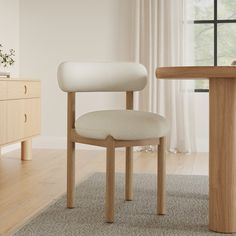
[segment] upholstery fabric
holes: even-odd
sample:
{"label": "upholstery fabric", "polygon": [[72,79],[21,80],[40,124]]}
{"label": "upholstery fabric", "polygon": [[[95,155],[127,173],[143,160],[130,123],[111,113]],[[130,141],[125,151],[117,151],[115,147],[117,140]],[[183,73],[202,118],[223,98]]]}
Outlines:
{"label": "upholstery fabric", "polygon": [[141,90],[146,86],[147,80],[147,72],[144,66],[140,64],[136,63],[121,62],[119,63],[89,63],[67,62],[63,62],[58,68],[58,80],[60,88],[65,92],[88,92],[111,91],[137,91]]}
{"label": "upholstery fabric", "polygon": [[75,125],[76,132],[81,136],[89,138],[100,139],[106,139],[109,135],[118,140],[138,140],[143,139],[163,137],[167,134],[169,128],[169,124],[167,120],[161,116],[153,113],[128,110],[105,110],[103,111],[97,111],[88,113],[82,116],[76,120]]}

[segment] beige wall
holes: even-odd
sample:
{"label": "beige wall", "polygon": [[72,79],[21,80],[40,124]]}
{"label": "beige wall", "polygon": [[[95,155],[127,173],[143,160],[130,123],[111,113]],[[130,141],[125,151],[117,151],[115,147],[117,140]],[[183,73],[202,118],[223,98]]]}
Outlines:
{"label": "beige wall", "polygon": [[16,57],[15,58],[16,62],[12,68],[10,69],[12,76],[16,77],[18,76],[19,68],[19,0],[0,0],[0,44],[4,44],[3,45],[7,50],[11,48],[15,49],[16,53]]}
{"label": "beige wall", "polygon": [[[27,0],[20,0],[20,47],[21,51],[20,62],[20,73],[21,77],[40,79],[42,83],[42,135],[48,137],[65,137],[66,133],[66,95],[60,91],[57,84],[56,71],[59,63],[66,60],[85,61],[130,61],[130,47],[131,5],[129,0]],[[80,94],[78,98],[77,108],[79,115],[92,110],[123,107],[124,99],[121,94]]]}

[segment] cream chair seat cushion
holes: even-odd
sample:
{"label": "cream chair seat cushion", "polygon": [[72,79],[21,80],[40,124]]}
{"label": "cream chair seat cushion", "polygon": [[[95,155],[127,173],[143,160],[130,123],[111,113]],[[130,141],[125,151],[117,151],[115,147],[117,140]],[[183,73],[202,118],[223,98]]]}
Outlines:
{"label": "cream chair seat cushion", "polygon": [[166,135],[169,129],[169,125],[166,119],[159,115],[152,113],[148,112],[144,112],[129,110],[106,110],[102,111],[97,111],[88,113],[83,115],[76,120],[75,125],[76,132],[81,136],[88,138],[99,139],[105,139],[110,136],[117,140],[136,140],[162,137]]}

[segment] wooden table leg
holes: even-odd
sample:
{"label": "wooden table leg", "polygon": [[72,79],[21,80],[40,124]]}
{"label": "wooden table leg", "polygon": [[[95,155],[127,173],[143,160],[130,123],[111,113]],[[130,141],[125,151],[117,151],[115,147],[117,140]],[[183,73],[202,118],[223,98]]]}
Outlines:
{"label": "wooden table leg", "polygon": [[209,229],[213,231],[224,233],[232,233],[236,232],[236,79],[210,79],[210,149],[209,172]]}
{"label": "wooden table leg", "polygon": [[21,142],[21,160],[25,161],[32,160],[32,140],[30,139],[26,140]]}

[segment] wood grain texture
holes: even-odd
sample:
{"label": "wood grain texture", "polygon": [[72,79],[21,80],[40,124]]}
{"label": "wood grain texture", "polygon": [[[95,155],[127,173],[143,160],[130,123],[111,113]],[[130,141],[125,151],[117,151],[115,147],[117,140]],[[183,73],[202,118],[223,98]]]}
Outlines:
{"label": "wood grain texture", "polygon": [[21,142],[21,160],[26,161],[32,160],[32,139],[28,139],[26,140]]}
{"label": "wood grain texture", "polygon": [[210,149],[209,172],[210,193],[209,198],[209,228],[214,231],[228,233],[236,232],[236,147],[235,143],[236,137],[236,79],[211,79],[210,82]]}
{"label": "wood grain texture", "polygon": [[125,152],[126,158],[126,165],[125,184],[125,199],[126,201],[130,201],[133,200],[133,149],[132,147],[128,147],[127,149],[126,147],[126,154]]}
{"label": "wood grain texture", "polygon": [[1,81],[0,79],[0,101],[3,100],[5,100],[7,97],[7,82],[5,81]]}
{"label": "wood grain texture", "polygon": [[[115,140],[115,147],[129,147],[140,146],[151,145],[155,145],[159,143],[159,138],[151,138],[153,139],[135,140]],[[91,145],[103,147],[107,147],[107,142],[106,140],[94,139],[83,137],[78,134],[77,133],[75,129],[72,129],[71,132],[71,138],[73,142],[77,142],[79,143]]]}
{"label": "wood grain texture", "polygon": [[158,147],[158,164],[157,187],[158,193],[157,196],[157,212],[159,215],[163,215],[166,214],[166,139],[167,138],[164,137],[160,138],[160,143]]}
{"label": "wood grain texture", "polygon": [[106,222],[109,223],[113,223],[114,219],[114,215],[115,195],[115,150],[114,141],[112,137],[110,135],[107,140],[107,145],[106,164],[106,202],[105,206]]}
{"label": "wood grain texture", "polygon": [[116,140],[115,145],[115,147],[129,147],[140,146],[153,145],[157,145],[155,144],[159,143],[159,138],[154,138],[150,139],[136,140]]}
{"label": "wood grain texture", "polygon": [[74,126],[75,124],[75,93],[68,93],[67,116],[67,207],[70,208],[74,208],[75,196],[75,143],[72,139],[71,132],[71,130],[75,128]]}
{"label": "wood grain texture", "polygon": [[76,131],[77,130],[73,129],[71,131],[71,140],[74,142],[76,142],[84,144],[92,145],[96,146],[105,147],[107,146],[107,144],[106,140],[94,139],[92,139],[80,136]]}
{"label": "wood grain texture", "polygon": [[[126,167],[125,186],[125,200],[127,201],[131,201],[133,198],[133,147],[126,147]],[[134,93],[132,92],[126,92],[126,109],[129,110],[133,110],[133,98]]]}
{"label": "wood grain texture", "polygon": [[[105,209],[106,221],[109,223],[113,223],[114,219],[114,204],[115,166],[115,147],[126,147],[126,167],[125,190],[125,200],[132,200],[133,195],[132,190],[133,161],[133,153],[132,146],[142,146],[154,144],[156,145],[159,144],[159,138],[155,138],[139,140],[115,140],[112,136],[108,136],[107,138],[103,140],[84,137],[80,136],[76,131],[74,126],[75,124],[75,93],[68,93],[68,108],[67,112],[68,122],[67,130],[68,136],[68,143],[67,150],[68,148],[67,161],[67,205],[70,209],[74,207],[75,176],[75,142],[99,146],[106,147],[107,151],[106,186],[106,194]],[[130,110],[133,109],[133,92],[128,91],[126,94],[126,109]],[[162,171],[163,175],[166,172]]]}
{"label": "wood grain texture", "polygon": [[5,101],[0,101],[0,145],[7,142],[7,102]]}
{"label": "wood grain texture", "polygon": [[16,78],[10,77],[12,78],[1,78],[0,81],[4,81],[9,82],[13,81],[20,82],[40,82],[42,81],[38,80],[33,79],[35,80],[24,78]]}
{"label": "wood grain texture", "polygon": [[8,101],[7,102],[7,142],[5,143],[9,143],[12,142],[16,140],[23,139],[24,137],[25,116],[24,105],[25,105],[24,100],[10,100]]}
{"label": "wood grain texture", "polygon": [[8,81],[7,84],[7,99],[16,99],[31,98],[40,97],[41,90],[40,86],[41,86],[40,82],[32,81],[31,82],[25,81]]}
{"label": "wood grain texture", "polygon": [[134,92],[133,91],[129,91],[127,92],[126,93],[126,109],[129,110],[133,110],[133,104],[134,96]]}
{"label": "wood grain texture", "polygon": [[220,67],[170,67],[158,68],[156,71],[157,78],[168,79],[184,79],[209,78],[210,82],[210,150],[209,173],[209,229],[213,231],[224,233],[232,233],[236,232],[236,150],[236,77],[236,66],[222,66]]}
{"label": "wood grain texture", "polygon": [[1,145],[6,144],[19,140],[34,136],[39,134],[41,129],[41,110],[40,99],[38,98],[34,98],[36,99],[27,99],[13,100],[5,101],[6,105],[6,118],[7,120],[6,125],[7,137],[4,143],[2,141]]}
{"label": "wood grain texture", "polygon": [[166,79],[199,79],[220,78],[236,78],[236,67],[234,66],[216,66],[218,67],[212,66],[196,66],[192,67],[190,66],[188,67],[161,67],[157,68],[156,72],[156,76],[157,78]]}
{"label": "wood grain texture", "polygon": [[41,86],[40,81],[29,81],[6,79],[1,79],[0,82],[0,146],[5,146],[9,144],[17,142],[21,142],[22,151],[21,156],[21,160],[31,160],[32,153],[31,146],[31,138],[36,135],[40,134],[41,126],[41,112],[40,95],[41,91],[40,86]]}
{"label": "wood grain texture", "polygon": [[24,102],[24,137],[29,137],[34,136],[39,134],[41,129],[41,99],[39,98],[35,98],[31,99],[25,99]]}

